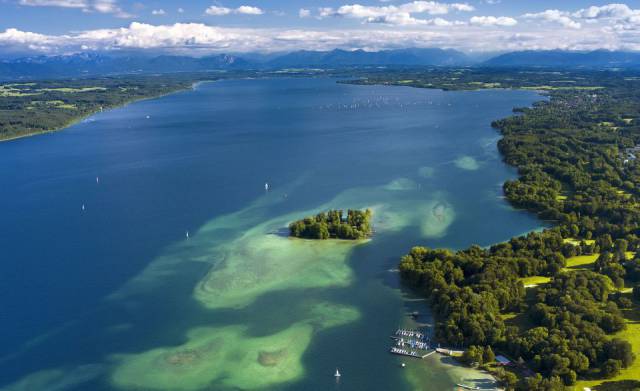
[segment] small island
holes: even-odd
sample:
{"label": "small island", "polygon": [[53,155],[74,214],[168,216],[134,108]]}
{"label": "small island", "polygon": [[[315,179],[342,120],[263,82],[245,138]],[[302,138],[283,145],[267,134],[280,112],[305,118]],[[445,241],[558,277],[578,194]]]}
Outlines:
{"label": "small island", "polygon": [[327,212],[322,212],[314,216],[305,218],[294,222],[289,225],[290,236],[299,238],[312,239],[335,239],[356,240],[366,238],[372,234],[371,222],[372,212],[369,208],[363,211],[359,210],[347,210],[346,216],[342,210],[330,210]]}

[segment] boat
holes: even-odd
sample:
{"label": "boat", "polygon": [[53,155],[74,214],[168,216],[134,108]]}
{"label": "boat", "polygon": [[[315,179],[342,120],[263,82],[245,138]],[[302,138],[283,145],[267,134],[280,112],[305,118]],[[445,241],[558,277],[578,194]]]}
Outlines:
{"label": "boat", "polygon": [[264,188],[265,186],[265,191],[268,191],[269,189],[269,184],[267,183],[265,183]]}
{"label": "boat", "polygon": [[337,378],[341,377],[341,375],[338,369],[337,368],[334,376]]}
{"label": "boat", "polygon": [[99,184],[99,177],[96,177],[96,183]]}
{"label": "boat", "polygon": [[83,203],[82,205],[82,211],[86,210],[85,209],[85,205]]}
{"label": "boat", "polygon": [[189,231],[186,231],[186,237],[188,240],[189,236]]}

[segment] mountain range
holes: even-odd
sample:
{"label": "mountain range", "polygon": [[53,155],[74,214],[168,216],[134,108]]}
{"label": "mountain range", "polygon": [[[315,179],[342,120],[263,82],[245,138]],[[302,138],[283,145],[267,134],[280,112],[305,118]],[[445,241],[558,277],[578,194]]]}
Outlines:
{"label": "mountain range", "polygon": [[0,79],[32,79],[107,75],[136,73],[140,74],[155,73],[190,72],[221,70],[229,70],[305,68],[330,68],[380,66],[403,66],[407,67],[428,66],[528,67],[569,68],[587,68],[640,67],[640,52],[607,51],[603,50],[584,52],[555,50],[551,51],[521,51],[501,54],[483,61],[456,50],[450,49],[429,48],[423,49],[412,48],[408,49],[386,50],[373,52],[361,50],[350,51],[337,49],[330,51],[297,51],[289,53],[265,55],[254,53],[236,55],[230,54],[220,54],[202,57],[195,57],[171,55],[141,55],[136,53],[122,54],[85,53],[57,56],[39,56],[0,60]]}
{"label": "mountain range", "polygon": [[483,66],[516,67],[537,67],[578,68],[615,68],[640,67],[640,52],[629,52],[600,50],[588,52],[550,50],[552,51],[524,51],[507,53],[499,55],[484,62]]}

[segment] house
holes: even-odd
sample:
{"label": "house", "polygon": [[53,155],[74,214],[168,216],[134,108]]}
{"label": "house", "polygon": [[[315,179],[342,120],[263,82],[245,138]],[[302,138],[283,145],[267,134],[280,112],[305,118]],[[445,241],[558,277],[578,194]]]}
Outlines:
{"label": "house", "polygon": [[505,366],[509,366],[512,364],[510,360],[504,356],[503,355],[500,355],[496,356],[496,362],[500,365]]}

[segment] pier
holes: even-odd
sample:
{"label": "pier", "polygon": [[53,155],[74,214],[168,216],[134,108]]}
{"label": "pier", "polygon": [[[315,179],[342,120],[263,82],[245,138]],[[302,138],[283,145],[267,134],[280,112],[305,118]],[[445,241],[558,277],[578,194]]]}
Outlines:
{"label": "pier", "polygon": [[422,359],[428,356],[430,353],[423,354],[419,354],[417,351],[413,350],[409,350],[393,347],[390,349],[390,353],[400,355],[416,358]]}
{"label": "pier", "polygon": [[397,329],[395,333],[396,337],[403,337],[421,339],[425,339],[426,335],[422,332],[418,330],[406,329]]}
{"label": "pier", "polygon": [[464,352],[465,351],[459,350],[454,350],[441,348],[437,348],[434,350],[441,354],[451,356],[461,356]]}

